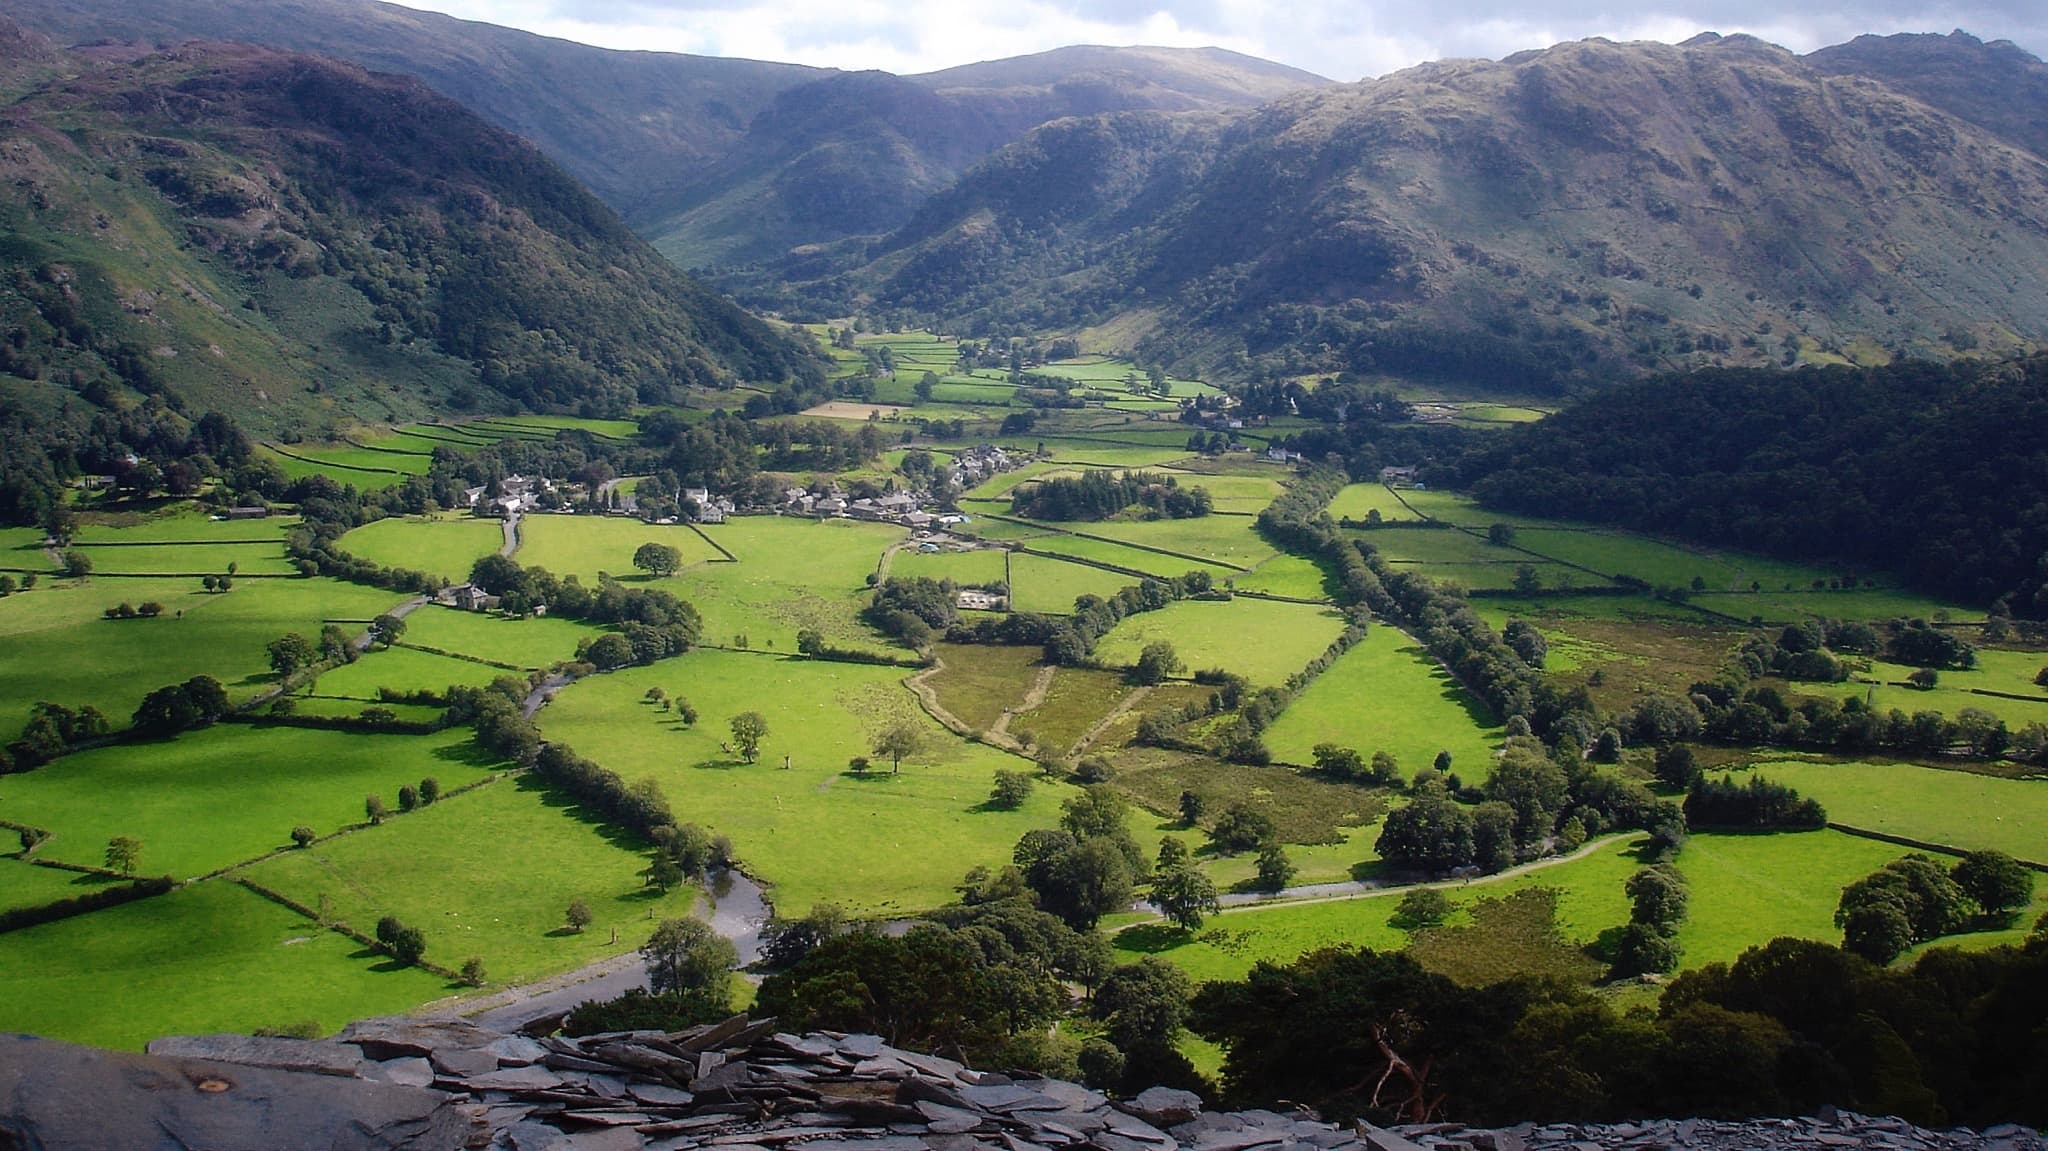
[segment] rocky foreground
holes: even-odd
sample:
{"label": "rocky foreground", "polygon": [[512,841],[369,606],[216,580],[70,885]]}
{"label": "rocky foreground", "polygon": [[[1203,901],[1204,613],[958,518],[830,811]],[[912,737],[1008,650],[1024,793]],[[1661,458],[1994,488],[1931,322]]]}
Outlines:
{"label": "rocky foreground", "polygon": [[45,1151],[237,1151],[270,1148],[346,1151],[639,1151],[1260,1151],[1640,1151],[1868,1148],[1877,1151],[2048,1151],[2039,1134],[2017,1127],[1935,1132],[1895,1120],[1832,1112],[1814,1118],[1733,1123],[1688,1120],[1600,1126],[1557,1125],[1478,1130],[1447,1123],[1390,1129],[1327,1124],[1306,1111],[1204,1112],[1194,1094],[1158,1087],[1123,1102],[1069,1082],[970,1069],[955,1061],[897,1050],[870,1035],[780,1033],[773,1020],[738,1019],[685,1031],[612,1033],[575,1039],[502,1034],[462,1020],[379,1019],[355,1023],[331,1040],[313,1041],[222,1035],[159,1039],[142,1055],[82,1047],[26,1036],[0,1036],[0,1148]]}

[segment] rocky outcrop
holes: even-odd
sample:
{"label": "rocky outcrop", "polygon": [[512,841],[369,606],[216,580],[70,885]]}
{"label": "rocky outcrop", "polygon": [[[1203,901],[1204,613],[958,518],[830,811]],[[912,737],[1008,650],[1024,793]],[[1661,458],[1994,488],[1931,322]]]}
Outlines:
{"label": "rocky outcrop", "polygon": [[2048,1151],[2048,1143],[2019,1128],[1933,1133],[1899,1121],[1831,1112],[1818,1118],[1731,1123],[1684,1120],[1617,1126],[1556,1126],[1477,1130],[1450,1123],[1391,1129],[1330,1124],[1305,1111],[1206,1112],[1190,1092],[1157,1087],[1120,1102],[1081,1085],[1023,1074],[974,1070],[952,1060],[897,1050],[873,1035],[782,1033],[773,1021],[738,1018],[679,1032],[619,1032],[576,1038],[501,1034],[462,1020],[377,1019],[354,1024],[332,1039],[315,1042],[209,1035],[158,1040],[147,1055],[106,1052],[22,1036],[0,1037],[0,1148],[220,1151],[253,1147],[331,1148],[352,1151],[638,1151],[1443,1151],[1595,1151],[1600,1148],[1725,1151],[1867,1148],[1877,1151]]}

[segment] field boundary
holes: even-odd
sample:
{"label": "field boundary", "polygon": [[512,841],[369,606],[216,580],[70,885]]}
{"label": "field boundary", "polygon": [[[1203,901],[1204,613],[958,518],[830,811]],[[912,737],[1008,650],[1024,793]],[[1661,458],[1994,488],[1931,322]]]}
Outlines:
{"label": "field boundary", "polygon": [[687,525],[694,533],[722,556],[724,557],[724,562],[740,562],[739,558],[703,531],[699,525],[693,522]]}
{"label": "field boundary", "polygon": [[[1063,535],[1119,546],[1208,566],[1226,568],[1239,573],[1250,573],[1254,568],[1223,560],[1208,558],[1162,548],[1064,528],[1050,526],[1043,523],[985,511],[985,518],[1024,527],[1041,528],[1054,535]],[[1145,578],[1158,579],[1163,577],[1147,574]]]}
{"label": "field boundary", "polygon": [[[1971,854],[1968,850],[1951,845],[1918,839],[1830,821],[1825,824],[1826,828],[1860,838],[1928,851],[1959,858]],[[2016,859],[2022,866],[2037,872],[2048,873],[2048,864],[2025,859]]]}
{"label": "field boundary", "polygon": [[509,671],[530,673],[541,669],[535,667],[524,667],[472,655],[424,645],[400,641],[390,646],[409,649]]}
{"label": "field boundary", "polygon": [[407,476],[412,474],[396,469],[376,468],[336,463],[302,455],[289,451],[275,444],[267,443],[262,445],[274,453],[299,462],[323,468],[332,468],[345,471],[363,472],[367,474]]}

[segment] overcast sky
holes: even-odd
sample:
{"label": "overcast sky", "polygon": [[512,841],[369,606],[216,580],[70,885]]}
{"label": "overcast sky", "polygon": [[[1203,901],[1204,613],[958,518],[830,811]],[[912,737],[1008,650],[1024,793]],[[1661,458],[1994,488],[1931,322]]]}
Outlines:
{"label": "overcast sky", "polygon": [[1952,4],[1923,4],[1902,0],[1639,0],[1276,0],[844,0],[406,0],[410,5],[612,48],[664,50],[913,73],[1075,44],[1218,46],[1258,55],[1347,81],[1431,60],[1457,56],[1493,57],[1580,37],[1680,41],[1700,31],[1747,32],[1802,52],[1866,32],[1945,32],[1959,27],[1986,39],[2012,39],[2038,55],[2048,55],[2048,5],[2039,0],[1960,0]]}

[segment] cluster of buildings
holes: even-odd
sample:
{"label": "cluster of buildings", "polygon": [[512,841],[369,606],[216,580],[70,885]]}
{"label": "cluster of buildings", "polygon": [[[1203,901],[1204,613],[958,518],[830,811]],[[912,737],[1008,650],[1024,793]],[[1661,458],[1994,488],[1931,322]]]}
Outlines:
{"label": "cluster of buildings", "polygon": [[487,485],[464,489],[464,506],[481,513],[503,516],[514,515],[533,510],[540,504],[540,496],[556,491],[554,482],[545,478],[530,477],[514,474],[499,481],[497,496],[490,496]]}

